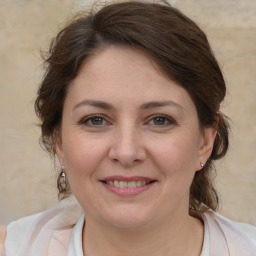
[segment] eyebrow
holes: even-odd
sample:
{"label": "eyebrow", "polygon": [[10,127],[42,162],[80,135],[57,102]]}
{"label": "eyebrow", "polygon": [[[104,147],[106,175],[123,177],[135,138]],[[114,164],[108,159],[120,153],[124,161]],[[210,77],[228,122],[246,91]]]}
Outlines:
{"label": "eyebrow", "polygon": [[110,110],[108,109],[114,109],[114,107],[110,104],[103,101],[88,100],[84,100],[80,102],[74,106],[73,111],[77,108],[81,106],[88,105],[98,108],[106,109]]}
{"label": "eyebrow", "polygon": [[[151,101],[153,102],[148,102],[141,105],[140,108],[141,110],[145,110],[155,108],[168,106],[172,106],[180,109],[183,110],[183,107],[177,103],[172,101]],[[77,108],[86,105],[92,106],[98,108],[110,110],[114,109],[114,107],[110,104],[106,102],[102,101],[90,100],[83,100],[75,105],[73,109],[73,111]]]}
{"label": "eyebrow", "polygon": [[183,107],[177,103],[172,101],[153,101],[151,102],[145,103],[140,106],[140,109],[145,110],[155,108],[168,106],[172,106],[180,109],[183,110]]}

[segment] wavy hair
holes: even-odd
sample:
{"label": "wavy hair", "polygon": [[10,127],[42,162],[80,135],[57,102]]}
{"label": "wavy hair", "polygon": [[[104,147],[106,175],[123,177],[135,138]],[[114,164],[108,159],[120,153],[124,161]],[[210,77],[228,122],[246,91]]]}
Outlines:
{"label": "wavy hair", "polygon": [[[208,127],[213,127],[217,129],[217,134],[211,155],[207,162],[201,171],[196,172],[190,190],[190,211],[205,211],[208,207],[214,210],[218,209],[218,196],[213,183],[214,171],[213,161],[221,158],[226,154],[229,144],[229,126],[226,116],[220,112],[220,105],[226,95],[226,87],[222,73],[204,32],[190,19],[181,12],[166,2],[162,4],[152,3],[144,3],[137,1],[130,1],[110,4],[102,7],[98,10],[76,16],[66,27],[62,29],[52,41],[46,60],[46,69],[45,75],[39,87],[35,107],[36,113],[41,121],[41,140],[46,150],[52,154],[56,154],[55,144],[56,134],[60,126],[64,102],[69,84],[76,76],[82,64],[88,56],[109,45],[120,45],[139,49],[149,56],[160,69],[166,77],[174,81],[187,90],[196,107],[201,129]],[[70,191],[64,191],[62,197],[68,195]]]}

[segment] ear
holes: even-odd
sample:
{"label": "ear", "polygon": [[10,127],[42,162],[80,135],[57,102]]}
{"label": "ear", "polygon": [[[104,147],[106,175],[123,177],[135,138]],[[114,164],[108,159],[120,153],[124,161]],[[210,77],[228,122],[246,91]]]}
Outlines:
{"label": "ear", "polygon": [[214,142],[217,132],[216,128],[212,127],[208,127],[203,129],[202,134],[199,151],[199,156],[198,154],[199,160],[197,171],[202,169],[202,167],[200,164],[200,162],[205,165],[205,164],[210,156],[213,148]]}
{"label": "ear", "polygon": [[58,131],[57,130],[54,134],[55,147],[57,156],[59,160],[60,164],[60,165],[64,165],[64,156],[63,152],[62,137],[60,132]]}

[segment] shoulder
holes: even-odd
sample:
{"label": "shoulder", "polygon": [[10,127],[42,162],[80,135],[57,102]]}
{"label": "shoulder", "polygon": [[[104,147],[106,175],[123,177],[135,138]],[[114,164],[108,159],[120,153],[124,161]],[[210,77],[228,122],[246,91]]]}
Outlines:
{"label": "shoulder", "polygon": [[245,235],[253,242],[254,242],[255,247],[256,249],[256,227],[252,225],[246,223],[242,223],[238,222],[230,221],[234,226],[235,229],[240,231],[241,233]]}
{"label": "shoulder", "polygon": [[220,233],[228,247],[230,252],[234,252],[235,253],[230,255],[240,255],[236,252],[243,252],[247,251],[253,253],[250,255],[256,255],[256,227],[249,224],[233,221],[215,212],[211,211],[208,211],[203,214],[206,218],[209,226],[210,232],[210,237],[220,236]]}
{"label": "shoulder", "polygon": [[206,212],[208,213],[204,213],[209,216],[207,217],[213,219],[222,227],[230,231],[231,232],[235,232],[243,234],[246,236],[247,236],[253,240],[255,243],[256,241],[256,227],[252,225],[245,223],[238,222],[231,220],[226,217],[221,215],[221,214],[211,211]]}
{"label": "shoulder", "polygon": [[7,236],[5,242],[6,254],[9,255],[18,255],[18,253],[20,249],[24,243],[25,242],[38,218],[43,213],[41,213],[30,216],[28,216],[12,222],[8,225],[7,230]]}
{"label": "shoulder", "polygon": [[48,255],[49,247],[56,248],[56,244],[59,244],[55,240],[59,240],[61,239],[67,243],[73,226],[74,226],[80,217],[82,213],[81,207],[79,205],[76,201],[66,200],[58,205],[52,208],[40,213],[20,219],[9,224],[7,228],[7,237],[5,242],[6,252],[7,256],[40,255]]}

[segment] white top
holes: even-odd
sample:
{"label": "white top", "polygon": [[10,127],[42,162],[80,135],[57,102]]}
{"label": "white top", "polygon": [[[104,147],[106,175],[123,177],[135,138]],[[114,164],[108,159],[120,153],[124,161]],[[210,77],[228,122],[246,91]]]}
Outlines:
{"label": "white top", "polygon": [[[74,228],[71,236],[68,251],[68,255],[66,256],[83,256],[82,239],[82,234],[84,223],[84,216],[82,216],[77,223]],[[204,224],[204,237],[203,248],[201,253],[200,256],[210,256],[210,250],[209,233],[209,229],[207,221],[203,218]]]}
{"label": "white top", "polygon": [[206,221],[204,216],[202,214],[202,219],[204,222],[204,238],[202,251],[200,256],[210,256],[210,240],[209,231],[208,222]]}
{"label": "white top", "polygon": [[68,251],[68,255],[66,256],[83,256],[82,239],[82,234],[84,223],[84,216],[82,216],[77,223],[73,229],[72,234],[70,240]]}
{"label": "white top", "polygon": [[[82,209],[77,202],[64,201],[59,205],[41,213],[23,218],[8,225],[7,232],[7,237],[5,242],[6,252],[6,256],[83,256],[82,241],[82,232],[85,221]],[[225,256],[256,256],[256,227],[246,224],[234,222],[209,209],[200,215],[204,223],[204,237],[203,248],[200,256],[218,255]]]}

